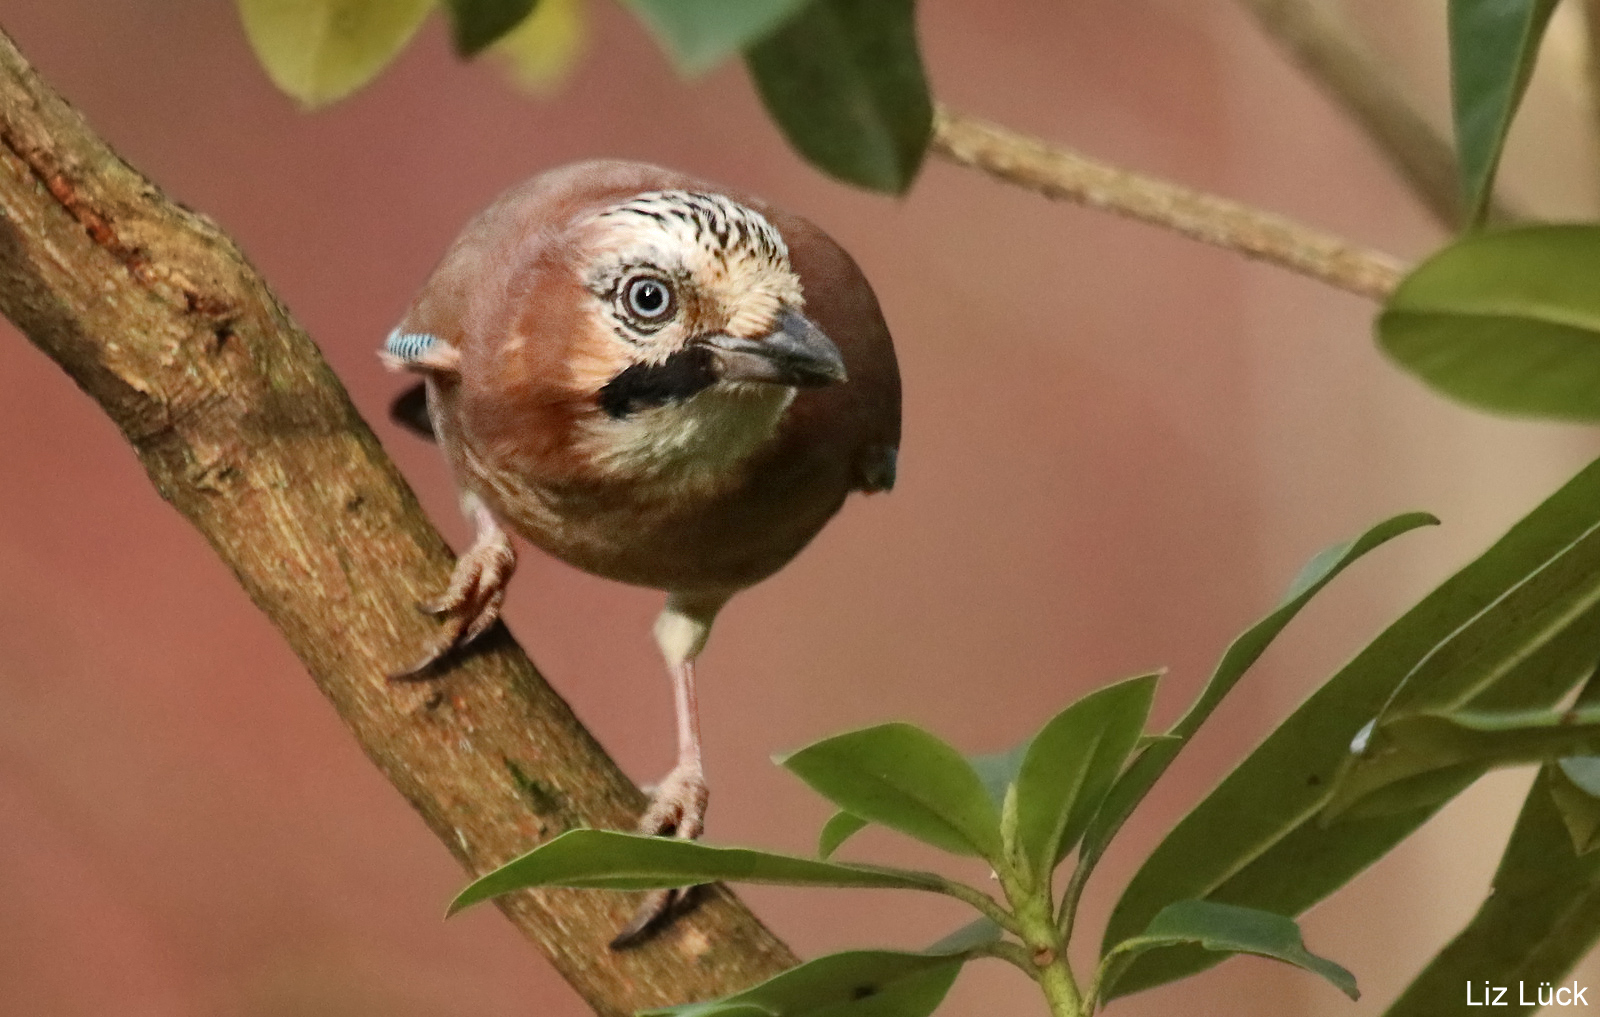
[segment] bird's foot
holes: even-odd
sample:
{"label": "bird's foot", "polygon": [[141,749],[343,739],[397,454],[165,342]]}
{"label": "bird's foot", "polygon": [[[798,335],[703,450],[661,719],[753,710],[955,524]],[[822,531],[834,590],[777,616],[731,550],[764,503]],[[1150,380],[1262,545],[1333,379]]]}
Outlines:
{"label": "bird's foot", "polygon": [[391,683],[429,679],[435,666],[444,658],[476,640],[498,620],[507,585],[515,569],[516,556],[508,538],[497,526],[487,531],[480,530],[477,540],[457,562],[448,588],[440,597],[419,605],[423,612],[445,620],[445,634],[430,651],[415,664],[389,676]]}
{"label": "bird's foot", "polygon": [[[698,839],[703,830],[709,795],[702,769],[698,764],[680,764],[653,790],[650,801],[637,826],[638,832],[654,836],[668,836],[684,839]],[[611,942],[612,949],[621,949],[642,941],[673,913],[693,887],[656,890],[649,893],[626,925]]]}

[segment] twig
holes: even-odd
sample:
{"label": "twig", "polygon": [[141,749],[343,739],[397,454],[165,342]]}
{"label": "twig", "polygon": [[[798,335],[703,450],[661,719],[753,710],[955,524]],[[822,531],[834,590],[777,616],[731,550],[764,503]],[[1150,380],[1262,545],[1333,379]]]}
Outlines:
{"label": "twig", "polygon": [[1591,116],[1592,133],[1596,144],[1600,146],[1600,0],[1585,0],[1579,11],[1585,44],[1583,57],[1584,75],[1587,85],[1587,103]]}
{"label": "twig", "polygon": [[[317,350],[232,243],[213,223],[174,204],[118,158],[72,109],[42,82],[0,32],[0,310],[98,402],[127,436],[160,493],[195,525],[286,639],[370,757],[470,873],[483,871],[574,825],[629,826],[643,800],[508,637],[500,636],[430,689],[392,690],[383,680],[436,635],[414,605],[448,581],[451,555]],[[606,945],[633,908],[628,895],[546,890],[501,897],[501,908],[601,1016],[619,1017],[645,1007],[728,994],[791,966],[794,956],[724,890],[645,949],[613,954]]]}
{"label": "twig", "polygon": [[[1445,229],[1456,229],[1461,221],[1461,196],[1453,146],[1408,99],[1388,68],[1361,39],[1336,6],[1328,0],[1240,0],[1268,34],[1277,40],[1307,75],[1349,114],[1393,164],[1421,202]],[[1527,217],[1497,194],[1490,199],[1489,218],[1495,222],[1517,222]]]}
{"label": "twig", "polygon": [[1105,164],[980,120],[942,108],[936,111],[932,150],[952,161],[1050,197],[1113,212],[1177,231],[1183,235],[1296,271],[1347,291],[1380,300],[1392,292],[1404,270],[1400,262],[1386,254],[1359,247],[1249,206]]}

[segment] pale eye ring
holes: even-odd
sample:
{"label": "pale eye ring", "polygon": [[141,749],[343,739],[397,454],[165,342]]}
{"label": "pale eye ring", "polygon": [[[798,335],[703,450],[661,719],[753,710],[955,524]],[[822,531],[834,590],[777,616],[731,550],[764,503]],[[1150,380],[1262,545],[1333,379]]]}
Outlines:
{"label": "pale eye ring", "polygon": [[623,285],[624,309],[633,317],[643,322],[661,322],[672,316],[675,310],[675,301],[673,291],[669,283],[660,277],[651,275],[639,275],[631,278]]}

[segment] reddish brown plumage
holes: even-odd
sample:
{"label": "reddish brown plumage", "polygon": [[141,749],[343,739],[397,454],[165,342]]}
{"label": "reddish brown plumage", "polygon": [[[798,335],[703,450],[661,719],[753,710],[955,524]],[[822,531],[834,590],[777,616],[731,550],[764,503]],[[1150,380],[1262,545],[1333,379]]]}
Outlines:
{"label": "reddish brown plumage", "polygon": [[[889,334],[870,287],[849,255],[807,220],[672,171],[633,163],[597,162],[563,168],[533,179],[504,195],[472,222],[443,260],[401,324],[402,331],[430,333],[461,350],[460,380],[432,380],[433,420],[459,480],[483,497],[497,516],[541,548],[580,567],[615,580],[672,591],[735,591],[768,576],[789,561],[836,511],[850,490],[872,490],[900,438],[899,374]],[[601,413],[595,397],[595,374],[577,316],[585,292],[571,251],[574,222],[636,194],[671,189],[724,193],[767,217],[783,236],[805,295],[805,311],[837,345],[849,373],[847,383],[800,390],[769,443],[740,464],[720,490],[693,495],[598,469],[579,441],[579,424]]]}

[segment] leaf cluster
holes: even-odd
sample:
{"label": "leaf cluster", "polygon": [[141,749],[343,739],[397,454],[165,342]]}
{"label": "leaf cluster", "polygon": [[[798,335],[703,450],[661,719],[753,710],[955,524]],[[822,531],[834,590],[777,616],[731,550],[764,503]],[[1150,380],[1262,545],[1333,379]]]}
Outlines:
{"label": "leaf cluster", "polygon": [[[1081,990],[1065,954],[1083,885],[1116,833],[1200,726],[1294,616],[1336,575],[1372,549],[1434,519],[1412,513],[1391,520],[1316,557],[1294,582],[1281,605],[1233,642],[1188,713],[1164,733],[1145,732],[1160,674],[1145,674],[1106,686],[1069,705],[1024,742],[1008,751],[968,758],[932,734],[910,724],[889,723],[828,738],[781,758],[780,763],[840,809],[821,829],[817,859],[596,830],[570,831],[474,881],[452,904],[452,912],[506,892],[546,886],[625,890],[679,887],[718,880],[807,886],[893,888],[943,894],[965,902],[979,913],[975,922],[925,951],[872,950],[824,956],[736,996],[656,1012],[680,1015],[926,1015],[938,1005],[964,963],[981,956],[1006,960],[1040,983],[1056,1012],[1091,1013],[1104,1001],[1126,991],[1129,973],[1162,956],[1253,954],[1277,959],[1319,974],[1353,997],[1355,979],[1340,966],[1307,952],[1292,917],[1195,893],[1126,895],[1111,922],[1135,927],[1128,934],[1107,935],[1099,964]],[[875,823],[954,855],[981,858],[994,869],[1002,897],[937,874],[834,859],[853,833]],[[1145,869],[1170,883],[1173,867],[1154,858]],[[1056,893],[1056,875],[1073,858],[1064,890]]]}
{"label": "leaf cluster", "polygon": [[[916,38],[912,0],[623,0],[682,73],[697,76],[740,54],[772,119],[799,153],[824,171],[859,186],[894,193],[904,192],[917,174],[931,135],[933,108]],[[582,41],[575,27],[579,0],[296,0],[236,0],[250,44],[276,86],[310,108],[343,99],[370,82],[403,52],[436,5],[444,9],[457,53],[467,59],[492,49],[512,64],[514,75],[537,86],[564,72]]]}

